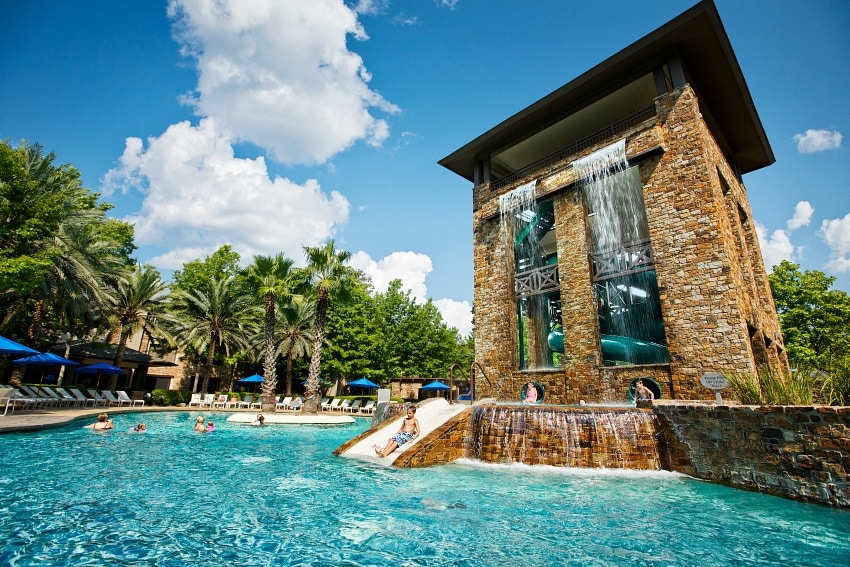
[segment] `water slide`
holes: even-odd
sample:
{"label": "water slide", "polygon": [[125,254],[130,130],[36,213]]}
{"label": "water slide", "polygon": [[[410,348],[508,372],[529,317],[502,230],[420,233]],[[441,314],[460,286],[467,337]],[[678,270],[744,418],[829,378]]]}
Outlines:
{"label": "water slide", "polygon": [[341,456],[368,461],[387,466],[391,466],[402,453],[418,443],[430,433],[453,417],[470,408],[467,404],[449,404],[444,398],[434,398],[423,402],[416,406],[417,410],[415,417],[418,419],[420,427],[420,435],[414,440],[397,449],[385,458],[377,456],[373,447],[377,445],[383,448],[390,437],[400,430],[402,421],[406,414],[387,421],[373,431],[369,432],[352,445],[340,453]]}

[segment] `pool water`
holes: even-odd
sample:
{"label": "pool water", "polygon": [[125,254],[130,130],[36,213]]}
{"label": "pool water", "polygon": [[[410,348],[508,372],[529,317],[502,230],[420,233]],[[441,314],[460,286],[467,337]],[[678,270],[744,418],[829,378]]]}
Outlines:
{"label": "pool water", "polygon": [[[850,512],[721,487],[671,473],[561,469],[545,467],[495,466],[468,462],[432,468],[399,470],[335,456],[332,450],[368,427],[371,420],[358,418],[355,424],[342,426],[272,425],[262,428],[226,423],[221,415],[213,415],[217,430],[205,435],[191,431],[197,412],[114,415],[116,430],[104,434],[81,428],[82,422],[43,432],[0,435],[0,565],[21,566],[111,565],[368,566],[719,565],[850,565]],[[146,421],[147,433],[126,432],[138,421]]]}

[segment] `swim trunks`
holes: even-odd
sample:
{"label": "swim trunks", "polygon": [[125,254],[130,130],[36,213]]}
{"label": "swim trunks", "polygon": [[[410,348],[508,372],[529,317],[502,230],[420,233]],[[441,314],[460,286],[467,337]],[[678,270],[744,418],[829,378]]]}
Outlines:
{"label": "swim trunks", "polygon": [[390,438],[396,442],[399,447],[406,443],[412,440],[413,436],[407,432],[400,432]]}

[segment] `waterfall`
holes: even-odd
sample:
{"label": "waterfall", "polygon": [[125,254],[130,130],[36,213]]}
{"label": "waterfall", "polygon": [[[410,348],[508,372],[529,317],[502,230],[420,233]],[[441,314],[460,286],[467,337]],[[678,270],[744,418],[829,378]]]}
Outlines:
{"label": "waterfall", "polygon": [[628,163],[625,152],[625,138],[603,148],[583,158],[573,161],[572,165],[576,176],[576,182],[583,185],[597,182],[611,174],[624,170],[628,167]]}
{"label": "waterfall", "polygon": [[526,209],[532,209],[536,208],[536,179],[534,181],[524,184],[499,197],[500,219],[500,223],[504,226],[507,219],[510,219],[512,223],[515,215]]}
{"label": "waterfall", "polygon": [[631,408],[598,408],[528,407],[486,405],[474,407],[465,439],[465,456],[488,462],[590,468],[623,468],[643,470],[661,470],[661,461],[657,440],[658,435],[656,418],[654,412]]}

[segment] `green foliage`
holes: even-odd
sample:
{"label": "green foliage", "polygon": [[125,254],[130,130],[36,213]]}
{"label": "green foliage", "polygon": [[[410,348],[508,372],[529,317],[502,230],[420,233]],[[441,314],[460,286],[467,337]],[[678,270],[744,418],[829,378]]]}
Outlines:
{"label": "green foliage", "polygon": [[173,281],[171,288],[178,291],[191,292],[204,289],[210,280],[217,279],[224,279],[237,276],[240,272],[239,264],[240,256],[230,245],[224,245],[203,260],[197,259],[184,264],[182,269],[174,271],[172,277]]}
{"label": "green foliage", "polygon": [[837,405],[846,406],[850,405],[850,358],[844,357],[842,360],[832,366],[832,371],[828,373],[824,373],[820,375],[821,392],[826,402],[832,405]]}
{"label": "green foliage", "polygon": [[175,406],[181,403],[188,404],[191,398],[191,392],[179,390],[156,389],[151,392],[152,400],[155,405],[166,406]]}
{"label": "green foliage", "polygon": [[741,403],[747,405],[758,405],[762,403],[761,393],[758,381],[754,374],[725,374],[732,390]]}
{"label": "green foliage", "polygon": [[846,358],[850,350],[850,296],[843,291],[830,289],[836,279],[816,270],[800,272],[798,265],[783,260],[774,270],[769,279],[782,330],[785,346],[792,365],[798,365],[830,371],[833,364]]}
{"label": "green foliage", "polygon": [[812,404],[814,397],[814,382],[807,373],[796,372],[788,376],[766,370],[761,370],[757,377],[750,374],[725,374],[730,386],[742,403],[750,405],[807,405]]}

